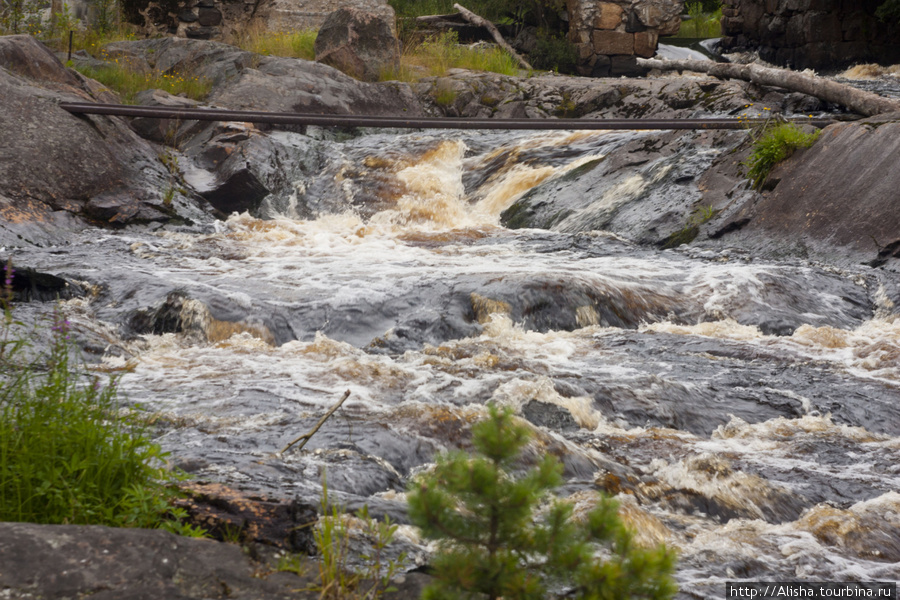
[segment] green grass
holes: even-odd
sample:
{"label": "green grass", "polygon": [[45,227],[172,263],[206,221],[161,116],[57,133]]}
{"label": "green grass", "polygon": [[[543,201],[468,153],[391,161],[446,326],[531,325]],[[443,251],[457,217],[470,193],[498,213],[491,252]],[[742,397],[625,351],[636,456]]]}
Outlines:
{"label": "green grass", "polygon": [[512,76],[519,74],[518,64],[513,57],[497,46],[477,47],[459,46],[456,32],[447,32],[424,40],[416,44],[408,44],[401,58],[400,72],[389,71],[382,75],[382,80],[395,80],[412,82],[428,76],[443,76],[449,69],[458,68],[479,71],[487,71]]}
{"label": "green grass", "polygon": [[705,205],[697,208],[693,211],[684,227],[668,236],[661,244],[661,249],[668,249],[675,248],[681,245],[691,243],[699,234],[701,225],[711,220],[719,211],[711,206]]}
{"label": "green grass", "polygon": [[235,45],[241,48],[261,55],[290,57],[311,60],[315,59],[314,43],[318,32],[314,29],[306,29],[301,31],[283,32],[269,32],[258,30],[249,31],[235,40]]}
{"label": "green grass", "polygon": [[755,189],[760,189],[774,166],[780,162],[790,157],[796,150],[810,147],[817,139],[822,131],[807,133],[794,124],[788,123],[783,123],[769,128],[756,140],[751,154],[742,164],[748,168],[746,175]]}
{"label": "green grass", "polygon": [[721,29],[722,10],[721,5],[717,10],[710,12],[705,11],[703,3],[699,1],[689,2],[685,6],[686,13],[690,16],[690,20],[684,21],[675,37],[682,38],[713,38],[722,36]]}
{"label": "green grass", "polygon": [[314,538],[320,555],[318,592],[321,600],[374,600],[382,597],[385,592],[392,591],[390,584],[391,578],[398,573],[407,556],[403,553],[395,559],[386,559],[385,550],[392,541],[398,526],[387,517],[382,521],[378,521],[369,515],[368,507],[364,506],[356,514],[364,536],[371,545],[372,554],[360,556],[366,561],[361,571],[351,567],[351,532],[342,508],[329,504],[327,483],[323,477],[322,516],[314,530]]}
{"label": "green grass", "polygon": [[119,403],[114,382],[104,383],[73,368],[68,322],[57,314],[53,329],[53,343],[49,351],[36,359],[28,357],[26,345],[11,332],[22,326],[14,321],[10,308],[11,292],[7,275],[6,287],[0,289],[0,301],[3,311],[0,327],[0,504],[0,520],[49,524],[89,524],[153,528],[163,527],[181,533],[196,535],[202,533],[178,521],[185,516],[184,511],[172,508],[174,475],[164,467],[164,452],[150,439],[146,427],[134,412],[124,411]]}
{"label": "green grass", "polygon": [[121,65],[117,63],[111,63],[101,67],[79,66],[74,67],[81,73],[87,77],[94,79],[118,94],[124,104],[134,104],[137,93],[149,89],[160,89],[174,95],[182,94],[195,100],[203,100],[209,93],[211,89],[211,81],[190,75],[161,73],[157,71],[147,72],[139,72],[126,65]]}

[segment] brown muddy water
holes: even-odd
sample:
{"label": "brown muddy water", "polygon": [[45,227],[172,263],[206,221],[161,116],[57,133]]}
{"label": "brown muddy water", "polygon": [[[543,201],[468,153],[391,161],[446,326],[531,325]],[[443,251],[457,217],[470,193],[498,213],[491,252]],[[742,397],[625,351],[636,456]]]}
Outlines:
{"label": "brown muddy water", "polygon": [[[564,461],[567,483],[560,493],[586,508],[598,489],[617,495],[640,541],[677,548],[682,598],[723,597],[725,580],[898,580],[900,570],[900,324],[882,272],[821,267],[800,261],[764,262],[736,250],[648,249],[605,231],[507,229],[500,224],[500,213],[534,186],[569,186],[566,174],[647,133],[487,134],[370,134],[333,144],[319,173],[297,181],[291,203],[268,206],[266,221],[243,214],[200,228],[86,232],[78,246],[30,253],[30,265],[93,284],[96,294],[62,304],[98,369],[117,372],[124,396],[157,415],[161,444],[194,476],[272,495],[318,500],[324,475],[333,500],[403,520],[405,483],[441,450],[469,447],[469,428],[491,402],[512,407],[535,428],[530,456],[551,452]],[[595,194],[598,212],[626,203],[647,188],[647,176],[636,173]],[[346,389],[351,397],[300,452],[276,453],[290,440],[307,431]],[[411,552],[411,567],[428,552],[410,526],[401,529],[401,547]]]}

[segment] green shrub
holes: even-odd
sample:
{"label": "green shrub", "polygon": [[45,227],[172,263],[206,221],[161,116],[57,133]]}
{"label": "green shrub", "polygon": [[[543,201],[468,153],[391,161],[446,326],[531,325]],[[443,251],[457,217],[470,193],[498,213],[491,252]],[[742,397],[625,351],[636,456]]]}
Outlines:
{"label": "green shrub", "polygon": [[760,189],[774,166],[792,155],[796,150],[810,147],[822,132],[807,133],[792,123],[783,123],[767,129],[760,138],[756,140],[750,156],[742,164],[748,168],[746,175],[755,189]]}
{"label": "green shrub", "polygon": [[900,0],[885,0],[876,10],[875,14],[882,22],[895,23],[900,21]]}
{"label": "green shrub", "polygon": [[0,520],[52,524],[92,524],[157,528],[164,527],[181,533],[196,534],[200,532],[176,522],[184,513],[170,507],[175,495],[169,486],[174,480],[174,475],[163,467],[164,455],[159,446],[151,441],[143,424],[134,414],[122,411],[118,403],[114,381],[104,386],[97,378],[87,379],[73,369],[68,336],[69,324],[59,315],[53,325],[53,344],[47,355],[31,361],[25,356],[25,344],[9,334],[16,326],[10,308],[11,267],[7,264],[3,302],[2,343],[0,360]]}
{"label": "green shrub", "polygon": [[577,62],[577,53],[573,45],[566,39],[565,35],[557,35],[545,30],[539,30],[535,50],[529,55],[530,63],[535,69],[554,71],[561,73],[570,74],[574,73]]}
{"label": "green shrub", "polygon": [[[557,500],[550,504],[539,519],[534,512],[551,490],[562,483],[561,466],[556,458],[547,455],[536,467],[517,477],[511,473],[529,439],[528,429],[515,423],[511,412],[491,407],[489,418],[473,426],[473,443],[478,456],[456,453],[440,457],[433,471],[413,481],[408,497],[410,520],[422,529],[424,536],[438,540],[438,551],[432,560],[436,581],[426,590],[423,599],[464,598],[483,593],[489,600],[546,599],[548,582],[555,581],[572,586],[566,597],[589,599],[671,598],[677,592],[671,576],[675,556],[664,548],[646,549],[637,547],[618,517],[616,502],[603,496],[582,524],[573,522],[571,505]],[[595,544],[604,545],[611,553],[607,561],[595,558]]]}
{"label": "green shrub", "polygon": [[[565,9],[565,0],[470,0],[464,4],[469,10],[499,25],[512,26],[516,34],[526,25],[534,25],[540,28],[562,31],[563,27],[558,18],[559,13]],[[389,0],[389,4],[394,8],[400,24],[401,38],[406,42],[415,25],[413,19],[419,15],[450,14],[458,12],[452,7],[457,0]]]}

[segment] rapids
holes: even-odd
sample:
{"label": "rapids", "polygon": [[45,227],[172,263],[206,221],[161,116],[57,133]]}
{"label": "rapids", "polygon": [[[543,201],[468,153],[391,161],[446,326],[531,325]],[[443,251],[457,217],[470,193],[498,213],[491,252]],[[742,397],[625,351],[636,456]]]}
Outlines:
{"label": "rapids", "polygon": [[[900,324],[881,272],[829,268],[794,259],[769,263],[728,248],[656,250],[603,231],[507,229],[500,225],[500,213],[535,186],[572,186],[566,174],[650,133],[369,133],[329,144],[320,173],[295,182],[296,193],[287,206],[269,205],[265,221],[243,213],[209,226],[86,232],[78,245],[29,254],[31,266],[66,273],[93,293],[61,305],[98,370],[117,373],[123,395],[154,414],[162,444],[178,465],[198,477],[273,495],[318,501],[324,476],[333,499],[403,520],[405,482],[443,450],[469,447],[468,428],[489,401],[514,407],[536,429],[531,455],[552,452],[564,462],[567,482],[561,493],[586,507],[598,488],[620,496],[623,514],[646,543],[665,542],[678,550],[681,598],[723,597],[725,580],[900,580]],[[288,441],[307,431],[346,389],[351,396],[301,452],[277,453]],[[627,202],[643,185],[638,175],[600,194],[605,207]],[[421,562],[425,549],[410,528],[403,528],[403,544]]]}

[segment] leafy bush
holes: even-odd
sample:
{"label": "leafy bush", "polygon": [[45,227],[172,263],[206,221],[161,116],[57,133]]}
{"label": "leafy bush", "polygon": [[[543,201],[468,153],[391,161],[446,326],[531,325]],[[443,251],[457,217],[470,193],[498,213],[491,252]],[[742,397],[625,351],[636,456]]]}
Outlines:
{"label": "leafy bush", "polygon": [[555,71],[561,73],[570,74],[574,73],[577,62],[577,53],[573,45],[568,41],[564,35],[557,35],[545,30],[539,30],[535,51],[529,55],[530,62],[535,69]]}
{"label": "leafy bush", "polygon": [[37,3],[27,0],[0,0],[0,34],[11,34],[28,33],[34,35],[40,35],[42,27],[40,13],[40,8]]}
{"label": "leafy bush", "polygon": [[743,164],[748,168],[746,175],[755,189],[760,189],[774,166],[792,155],[796,150],[810,147],[817,139],[822,131],[807,133],[794,124],[788,123],[783,123],[767,129],[760,138],[756,140],[751,154]]}
{"label": "leafy bush", "polygon": [[0,291],[3,315],[0,357],[0,520],[52,524],[92,524],[157,528],[164,527],[180,533],[196,534],[200,533],[175,521],[185,513],[170,508],[175,495],[167,485],[173,482],[174,475],[163,467],[164,455],[159,446],[151,441],[141,421],[133,415],[120,410],[114,382],[102,386],[98,379],[85,380],[71,366],[68,322],[58,316],[53,327],[53,344],[48,354],[36,360],[26,359],[24,342],[9,334],[17,325],[10,310],[12,269],[7,263],[5,285]]}
{"label": "leafy bush", "polygon": [[900,0],[887,0],[877,8],[875,14],[882,22],[896,22],[900,21]]}
{"label": "leafy bush", "polygon": [[[565,5],[563,0],[470,0],[464,5],[470,10],[483,17],[496,22],[503,22],[512,20],[522,23],[527,21],[538,24],[542,18],[546,19],[546,13],[556,10],[563,10]],[[405,18],[435,14],[451,14],[457,11],[452,7],[457,0],[389,0],[389,4],[393,7],[398,17]]]}
{"label": "leafy bush", "polygon": [[[671,598],[677,592],[671,576],[675,556],[664,548],[646,549],[637,547],[618,517],[616,502],[604,496],[581,524],[573,522],[571,505],[557,500],[551,503],[539,520],[534,513],[553,489],[562,483],[561,466],[556,458],[547,455],[538,465],[517,478],[511,473],[529,439],[528,429],[515,423],[511,412],[491,407],[489,418],[473,426],[473,443],[478,456],[456,453],[441,457],[433,471],[413,481],[408,498],[410,520],[422,529],[424,536],[438,540],[439,548],[432,561],[437,581],[425,591],[424,599],[472,597],[472,594],[485,594],[489,600],[546,599],[549,581],[561,581],[574,587],[566,597],[589,599]],[[611,553],[606,562],[594,556],[594,544],[604,545]]]}

